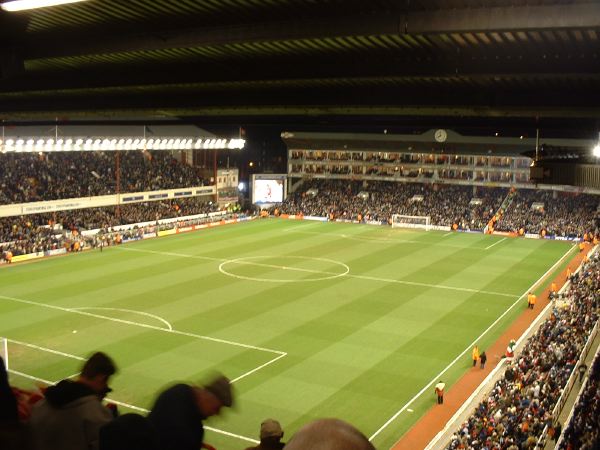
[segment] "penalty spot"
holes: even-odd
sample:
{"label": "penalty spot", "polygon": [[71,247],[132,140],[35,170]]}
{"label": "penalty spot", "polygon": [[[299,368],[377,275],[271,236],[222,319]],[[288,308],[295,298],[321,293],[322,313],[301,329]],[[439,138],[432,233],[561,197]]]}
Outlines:
{"label": "penalty spot", "polygon": [[72,333],[75,334],[77,333],[77,330],[72,330]]}

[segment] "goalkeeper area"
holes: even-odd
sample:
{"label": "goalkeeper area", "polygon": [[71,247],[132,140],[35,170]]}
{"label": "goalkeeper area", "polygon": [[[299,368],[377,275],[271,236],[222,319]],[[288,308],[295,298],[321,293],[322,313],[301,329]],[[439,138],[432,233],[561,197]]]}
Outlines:
{"label": "goalkeeper area", "polygon": [[[471,366],[470,351],[474,342],[486,350],[527,306],[523,297],[530,289],[538,293],[577,251],[569,242],[509,238],[471,233],[423,232],[429,221],[419,217],[407,228],[277,219],[265,219],[117,246],[0,269],[0,337],[6,338],[11,384],[27,389],[75,376],[84,359],[97,349],[113,357],[119,369],[112,382],[110,399],[120,405],[121,412],[148,412],[160,390],[175,382],[197,382],[213,371],[222,372],[233,381],[236,406],[207,421],[206,441],[221,450],[246,448],[257,441],[260,424],[266,417],[279,420],[288,439],[299,427],[318,417],[337,417],[354,424],[380,449],[388,449],[436,402],[431,383],[442,378],[449,388]],[[398,224],[411,223],[409,218],[399,217]],[[490,364],[501,355],[488,355]]]}
{"label": "goalkeeper area", "polygon": [[431,220],[430,216],[412,216],[408,215],[392,214],[392,228],[404,228],[421,229],[426,231],[430,231],[431,227]]}

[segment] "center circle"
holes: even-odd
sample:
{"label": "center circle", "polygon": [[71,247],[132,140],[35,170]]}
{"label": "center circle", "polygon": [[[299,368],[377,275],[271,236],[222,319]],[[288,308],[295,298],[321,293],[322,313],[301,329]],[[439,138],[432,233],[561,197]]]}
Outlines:
{"label": "center circle", "polygon": [[[254,281],[282,283],[287,282],[301,282],[329,280],[342,277],[349,273],[350,269],[346,264],[333,260],[325,258],[285,255],[279,256],[252,256],[226,260],[219,265],[219,271],[225,275],[240,279]],[[298,279],[290,278],[278,278],[274,279],[262,277],[258,277],[236,274],[224,268],[234,264],[248,266],[263,267],[292,272],[310,273],[316,275],[314,277]],[[268,260],[280,260],[283,259],[293,262],[300,263],[310,261],[337,267],[343,270],[338,273],[334,273],[328,270],[319,270],[314,268],[315,264],[310,268],[296,267],[293,265],[285,265],[269,263]]]}

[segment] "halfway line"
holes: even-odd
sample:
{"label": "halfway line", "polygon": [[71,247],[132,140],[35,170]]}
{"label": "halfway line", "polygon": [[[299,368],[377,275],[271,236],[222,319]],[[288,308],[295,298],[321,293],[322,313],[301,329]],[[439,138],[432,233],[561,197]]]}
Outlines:
{"label": "halfway line", "polygon": [[[186,258],[194,259],[209,260],[219,262],[228,262],[233,264],[248,265],[278,269],[285,269],[291,271],[296,271],[317,274],[341,276],[336,272],[332,272],[286,266],[281,266],[269,264],[246,261],[240,261],[236,259],[229,259],[209,257],[198,255],[192,255],[179,253],[137,249],[117,247],[124,251],[128,251]],[[376,277],[361,275],[357,275],[348,273],[343,276],[352,278],[391,283],[439,289],[451,290],[464,292],[486,294],[513,298],[517,297],[516,295],[493,291],[479,290],[475,289],[443,285],[439,285],[417,282]]]}

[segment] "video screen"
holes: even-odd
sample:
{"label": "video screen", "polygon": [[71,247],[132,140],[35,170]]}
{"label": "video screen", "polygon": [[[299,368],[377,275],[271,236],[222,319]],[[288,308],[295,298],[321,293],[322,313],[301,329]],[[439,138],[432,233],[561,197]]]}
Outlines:
{"label": "video screen", "polygon": [[266,179],[256,179],[254,182],[254,189],[253,193],[254,203],[275,203],[282,202],[284,198],[284,180]]}

